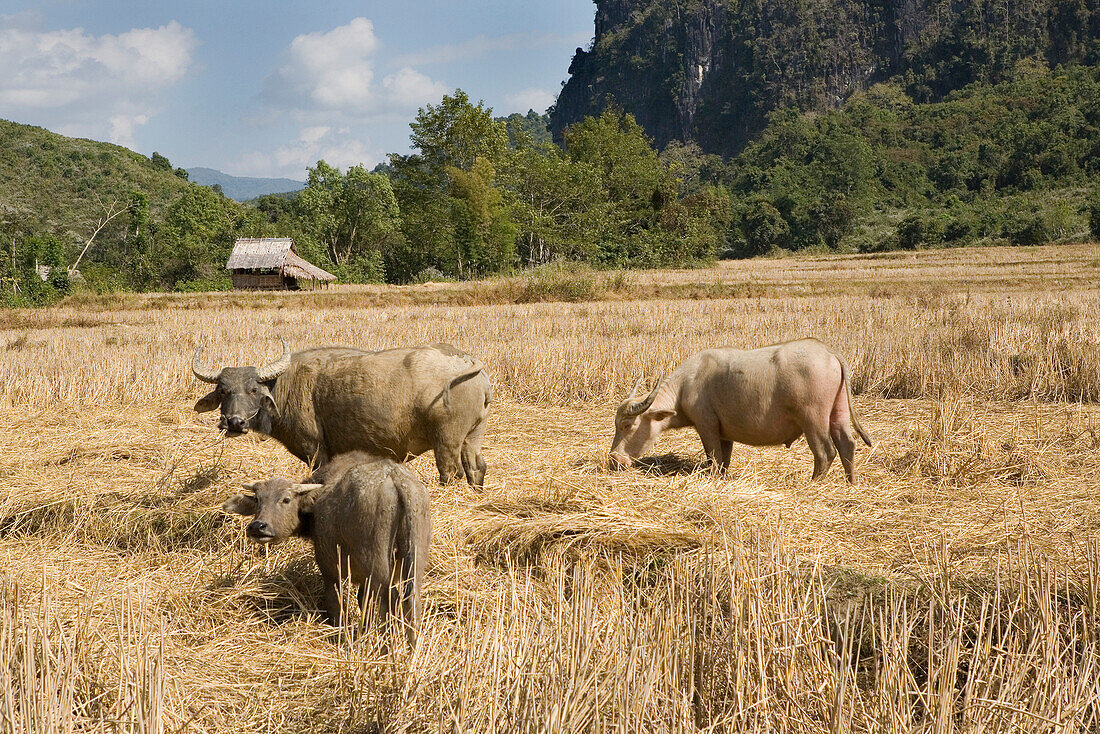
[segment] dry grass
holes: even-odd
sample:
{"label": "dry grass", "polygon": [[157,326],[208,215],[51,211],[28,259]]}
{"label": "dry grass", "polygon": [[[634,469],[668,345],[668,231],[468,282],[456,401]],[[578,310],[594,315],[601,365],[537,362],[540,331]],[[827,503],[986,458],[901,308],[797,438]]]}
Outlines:
{"label": "dry grass", "polygon": [[[527,731],[1100,731],[1100,341],[1097,292],[1079,279],[1070,291],[1038,287],[1052,262],[1096,261],[1095,250],[1041,248],[975,252],[977,276],[967,289],[958,253],[922,253],[845,284],[826,259],[769,261],[746,267],[804,281],[803,297],[457,306],[327,307],[264,295],[193,310],[136,299],[112,311],[69,308],[8,314],[0,336],[0,570],[0,732]],[[302,470],[274,441],[218,438],[210,418],[190,411],[202,389],[186,369],[193,346],[205,339],[212,361],[247,362],[274,351],[273,333],[285,333],[294,345],[346,343],[371,346],[447,339],[472,350],[488,363],[499,395],[486,440],[487,491],[435,487],[430,455],[413,463],[432,490],[435,526],[420,647],[411,655],[398,637],[371,628],[359,637],[330,630],[316,618],[320,582],[306,546],[298,540],[264,553],[244,541],[239,522],[220,513],[220,503],[242,480]],[[689,431],[663,438],[646,472],[606,472],[613,404],[640,374],[654,378],[700,347],[723,343],[753,345],[815,334],[846,353],[860,392],[856,405],[877,446],[857,452],[860,483],[849,487],[838,469],[811,485],[808,448],[735,449],[731,470],[724,477],[697,468],[702,450]],[[689,276],[722,282],[738,271],[725,267]],[[666,286],[688,276],[664,272]],[[637,274],[638,288],[659,276]]]}

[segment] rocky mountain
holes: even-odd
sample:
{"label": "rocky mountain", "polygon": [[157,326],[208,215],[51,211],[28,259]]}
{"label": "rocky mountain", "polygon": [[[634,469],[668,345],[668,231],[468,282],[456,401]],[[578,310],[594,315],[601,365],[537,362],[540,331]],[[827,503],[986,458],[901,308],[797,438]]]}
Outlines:
{"label": "rocky mountain", "polygon": [[837,107],[853,93],[880,81],[893,80],[918,102],[935,100],[974,81],[996,82],[1008,76],[1021,59],[1034,58],[1050,65],[1100,62],[1100,0],[662,0],[596,0],[595,37],[591,49],[578,49],[569,68],[570,77],[551,112],[551,129],[558,140],[567,126],[612,104],[634,115],[660,147],[673,140],[695,140],[706,152],[734,155],[765,126],[769,112],[784,106],[819,111]]}

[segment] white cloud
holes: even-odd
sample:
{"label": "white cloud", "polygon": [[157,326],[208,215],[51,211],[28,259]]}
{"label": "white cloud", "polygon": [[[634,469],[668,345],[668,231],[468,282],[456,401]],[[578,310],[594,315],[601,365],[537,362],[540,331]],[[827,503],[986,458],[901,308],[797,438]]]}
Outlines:
{"label": "white cloud", "polygon": [[294,112],[302,119],[333,121],[366,120],[377,115],[412,112],[427,103],[436,101],[450,88],[407,66],[375,82],[375,57],[381,45],[370,20],[360,17],[330,31],[300,35],[293,39],[286,51],[286,62],[265,79],[263,93],[264,100],[273,107]]}
{"label": "white cloud", "polygon": [[318,160],[324,160],[329,164],[342,169],[361,164],[369,169],[386,158],[383,151],[370,147],[369,143],[356,136],[346,127],[335,128],[322,125],[302,127],[297,139],[277,148],[272,152],[253,152],[246,154],[228,168],[233,175],[274,177],[288,177],[302,181],[306,176],[306,168],[315,165]]}
{"label": "white cloud", "polygon": [[408,65],[423,66],[441,64],[448,64],[480,58],[495,52],[525,50],[558,46],[573,43],[581,45],[589,39],[590,33],[563,34],[555,33],[538,33],[527,32],[492,36],[482,35],[457,44],[446,44],[395,57],[392,62],[398,65]]}
{"label": "white cloud", "polygon": [[120,141],[131,141],[131,145],[126,147],[133,147],[132,144],[133,137],[136,127],[148,123],[148,116],[143,114],[131,115],[122,114],[113,116],[109,119],[110,129],[110,140],[117,142]]}
{"label": "white cloud", "polygon": [[444,94],[450,91],[449,87],[441,82],[434,81],[427,76],[409,67],[403,67],[396,72],[384,78],[382,84],[385,98],[397,108],[415,109],[427,102],[438,102]]}
{"label": "white cloud", "polygon": [[385,64],[389,68],[379,72],[377,67],[387,61],[379,52],[382,46],[369,19],[361,17],[328,31],[303,34],[294,38],[286,49],[283,63],[264,80],[262,98],[273,113],[266,120],[291,120],[299,125],[297,138],[270,151],[256,151],[245,154],[229,167],[236,175],[305,177],[305,169],[321,159],[342,169],[360,164],[369,168],[385,159],[384,151],[371,145],[369,139],[357,134],[365,125],[411,117],[419,107],[439,101],[451,88],[406,64]]}
{"label": "white cloud", "polygon": [[94,36],[80,28],[37,32],[9,15],[0,26],[0,109],[5,117],[42,124],[65,134],[107,139],[133,148],[133,133],[156,112],[165,89],[180,81],[190,68],[197,41],[192,30],[173,21],[161,27],[133,29],[122,34]]}
{"label": "white cloud", "polygon": [[537,88],[528,88],[507,96],[505,100],[509,112],[513,111],[523,113],[532,110],[541,114],[556,101],[556,96],[548,90]]}

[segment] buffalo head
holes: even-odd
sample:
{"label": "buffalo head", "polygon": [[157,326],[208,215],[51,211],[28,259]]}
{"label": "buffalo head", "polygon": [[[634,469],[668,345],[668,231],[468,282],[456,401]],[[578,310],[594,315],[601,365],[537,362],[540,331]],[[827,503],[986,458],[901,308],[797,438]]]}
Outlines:
{"label": "buffalo head", "polygon": [[252,541],[264,545],[278,543],[295,534],[303,534],[303,518],[311,513],[316,491],[325,485],[319,484],[295,484],[281,477],[274,477],[268,480],[242,485],[251,493],[233,496],[223,504],[223,509],[228,512],[248,516],[256,516],[246,529],[246,533]]}
{"label": "buffalo head", "polygon": [[612,470],[629,468],[633,462],[650,448],[667,425],[675,411],[652,409],[652,405],[660,387],[662,381],[658,381],[652,392],[642,400],[635,400],[641,382],[640,378],[628,397],[617,409],[615,420],[615,435],[610,453],[610,466]]}
{"label": "buffalo head", "polygon": [[201,363],[202,345],[198,348],[193,357],[192,370],[198,379],[215,385],[214,389],[195,404],[196,412],[208,412],[220,407],[221,413],[218,427],[234,437],[253,429],[266,434],[270,433],[272,420],[279,415],[272,391],[276,379],[289,367],[291,356],[285,339],[281,338],[284,352],[279,359],[261,367],[225,367],[219,370],[206,369]]}

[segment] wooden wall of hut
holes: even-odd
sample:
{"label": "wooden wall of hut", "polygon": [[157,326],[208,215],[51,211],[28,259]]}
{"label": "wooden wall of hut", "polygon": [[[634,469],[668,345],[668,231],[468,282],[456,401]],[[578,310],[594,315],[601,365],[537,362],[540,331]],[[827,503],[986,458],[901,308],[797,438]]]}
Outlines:
{"label": "wooden wall of hut", "polygon": [[329,282],[307,278],[296,278],[289,276],[283,276],[277,273],[259,273],[243,271],[231,271],[231,277],[234,288],[252,290],[319,290],[328,288]]}
{"label": "wooden wall of hut", "polygon": [[277,273],[255,273],[232,271],[231,276],[234,288],[256,290],[284,290],[288,289],[281,274]]}

